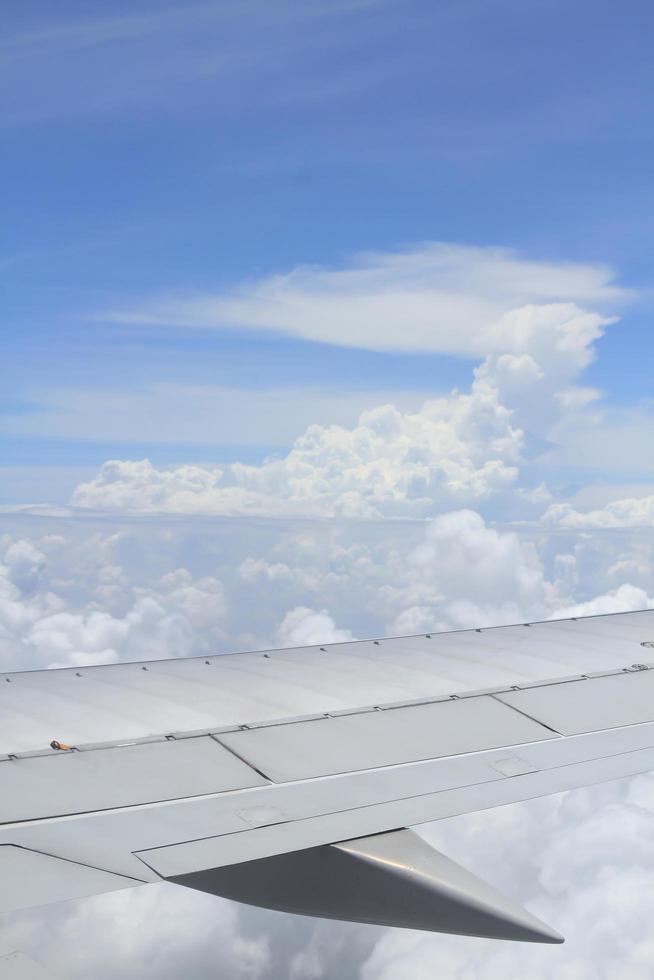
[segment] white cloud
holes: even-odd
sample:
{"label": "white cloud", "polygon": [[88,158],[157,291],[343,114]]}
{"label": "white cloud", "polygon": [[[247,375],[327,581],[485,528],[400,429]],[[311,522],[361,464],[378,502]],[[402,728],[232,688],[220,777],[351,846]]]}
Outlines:
{"label": "white cloud", "polygon": [[578,306],[586,302],[601,307],[624,300],[628,294],[613,284],[613,272],[605,266],[531,261],[504,249],[428,243],[397,253],[368,253],[355,256],[350,265],[338,270],[306,265],[290,272],[245,283],[228,293],[183,298],[171,296],[147,302],[140,309],[111,314],[112,319],[125,322],[184,325],[198,327],[238,327],[264,329],[325,343],[379,350],[418,350],[483,357],[490,353],[521,353],[530,347],[536,332],[543,332],[545,322],[560,352],[573,359],[583,359],[591,341],[597,338],[609,319]]}
{"label": "white cloud", "polygon": [[654,597],[648,595],[645,589],[626,583],[621,585],[615,590],[587,601],[561,607],[554,612],[551,618],[562,618],[606,614],[650,608],[654,608]]}
{"label": "white cloud", "polygon": [[[621,297],[604,268],[532,263],[499,250],[430,245],[412,252],[364,257],[344,271],[301,270],[265,286],[265,310],[277,309],[269,293],[280,294],[309,330],[315,316],[306,309],[309,298],[332,326],[321,339],[358,344],[354,322],[366,325],[359,307],[373,297],[376,314],[360,344],[385,348],[400,341],[407,348],[449,351],[483,359],[474,370],[470,390],[428,400],[418,411],[387,404],[362,412],[354,425],[310,425],[284,458],[268,460],[258,466],[232,464],[223,467],[185,466],[159,471],[146,462],[113,461],[105,465],[95,479],[78,485],[72,500],[79,507],[140,513],[346,515],[360,517],[429,516],[453,507],[509,500],[520,514],[532,514],[547,498],[547,487],[518,486],[519,471],[552,440],[565,442],[566,433],[595,428],[600,417],[593,405],[600,393],[577,385],[579,374],[594,357],[594,343],[610,320],[602,313],[581,308],[574,297],[601,306]],[[262,432],[301,424],[301,412],[279,410],[266,392],[257,394],[243,411],[237,395],[230,416],[243,416],[250,439],[254,437],[259,417],[266,417]],[[198,421],[183,414],[166,429],[166,438],[191,438]],[[212,430],[212,418],[222,433],[227,413],[211,410],[213,395],[207,394],[207,411],[202,412],[202,439]],[[402,288],[402,317],[387,304],[388,292]],[[465,310],[462,320],[448,318],[454,295]],[[133,413],[128,396],[123,411],[123,428]],[[136,412],[154,424],[158,413]],[[416,327],[413,309],[416,302],[422,312]],[[85,417],[76,405],[74,418]],[[322,309],[325,290],[331,298]]]}
{"label": "white cloud", "polygon": [[37,588],[47,565],[46,555],[31,542],[27,540],[20,540],[9,545],[4,555],[4,561],[7,577],[12,584],[24,592],[31,591]]}
{"label": "white cloud", "polygon": [[[332,298],[323,312],[333,327],[329,339],[339,344],[341,329],[356,345],[356,332],[339,304],[354,304],[351,314],[359,323],[359,305],[366,296],[384,311],[389,290],[410,296],[401,319],[391,306],[370,325],[370,346],[387,346],[399,336],[406,348],[453,352],[480,359],[469,390],[429,399],[416,410],[420,392],[392,392],[393,404],[380,404],[355,416],[364,404],[373,404],[381,392],[244,390],[207,386],[158,385],[141,391],[53,391],[45,394],[42,409],[2,422],[15,433],[161,442],[279,443],[294,440],[288,455],[256,465],[185,465],[159,470],[145,460],[108,462],[96,477],[78,484],[72,498],[76,507],[134,513],[233,514],[375,517],[430,516],[453,507],[511,504],[517,517],[536,516],[549,491],[528,467],[535,458],[563,459],[583,431],[586,444],[598,441],[599,426],[605,422],[596,390],[578,386],[579,375],[594,357],[594,344],[609,321],[603,307],[621,301],[622,293],[611,282],[611,271],[600,267],[531,262],[501,250],[430,244],[404,253],[360,257],[344,270],[305,269],[246,289],[263,289],[266,309],[277,309],[268,292],[282,295],[289,308],[304,310],[309,298],[321,312],[324,291]],[[465,322],[448,318],[453,295],[465,314]],[[419,305],[425,322],[415,327],[411,302]]]}
{"label": "white cloud", "polygon": [[292,589],[306,591],[318,591],[322,584],[320,575],[313,570],[304,568],[300,565],[291,566],[284,562],[268,562],[264,559],[248,557],[239,566],[238,575],[245,583],[258,583],[264,587],[274,584],[282,584]]}
{"label": "white cloud", "polygon": [[654,526],[654,495],[647,496],[620,499],[608,503],[602,508],[584,512],[577,510],[569,503],[553,504],[548,508],[543,517],[543,523],[553,527],[577,529],[592,529]]}
{"label": "white cloud", "polygon": [[[238,633],[245,621],[253,636],[245,645],[315,643],[383,633],[394,623],[421,629],[630,608],[651,603],[652,588],[628,586],[634,566],[624,566],[623,584],[609,596],[594,587],[609,572],[615,586],[620,563],[645,559],[652,540],[619,532],[603,539],[601,551],[588,535],[557,531],[555,548],[546,532],[529,539],[528,531],[491,526],[477,514],[466,510],[444,514],[429,522],[222,521],[192,520],[4,517],[24,533],[3,538],[0,547],[0,657],[3,667],[85,662],[110,654],[115,659],[186,654],[245,646]],[[627,788],[611,786],[457,820],[428,831],[441,849],[511,894],[567,936],[567,945],[558,951],[295,919],[239,908],[209,897],[163,888],[123,893],[16,917],[10,942],[71,980],[129,975],[136,980],[170,980],[184,974],[207,980],[219,972],[239,980],[333,977],[355,980],[409,980],[441,974],[457,980],[574,978],[608,980],[616,976],[645,980],[651,959],[647,878],[654,868],[648,825],[654,808],[654,780],[640,779]],[[598,594],[596,601],[572,608],[575,597]]]}
{"label": "white cloud", "polygon": [[166,470],[155,469],[147,460],[106,462],[95,479],[77,486],[71,501],[77,507],[140,513],[231,514],[270,514],[339,515],[365,517],[408,515],[423,516],[451,503],[478,502],[507,491],[516,483],[523,433],[512,424],[511,412],[500,404],[497,390],[486,376],[475,379],[470,394],[455,393],[426,403],[420,411],[404,414],[390,404],[362,413],[355,427],[312,425],[297,439],[287,457],[269,460],[258,466],[234,464],[223,467],[184,466]]}
{"label": "white cloud", "polygon": [[[220,964],[220,974],[235,980],[260,980],[270,977],[270,944],[267,935],[246,936],[242,929],[238,905],[216,898],[210,899],[183,888],[163,884],[99,896],[86,901],[52,908],[53,916],[58,920],[56,929],[41,930],[39,960],[52,966],[64,980],[110,980],[118,974],[134,980],[175,980],[184,975],[202,980],[216,977],[216,963]],[[35,926],[44,913],[40,910],[29,916]]]}
{"label": "white cloud", "polygon": [[317,645],[315,644],[345,642],[354,638],[349,630],[338,629],[329,613],[325,610],[318,611],[304,607],[297,607],[286,614],[277,632],[277,640],[282,647]]}
{"label": "white cloud", "polygon": [[[0,560],[0,661],[5,669],[80,665],[189,655],[213,650],[224,637],[225,600],[222,583],[212,575],[193,578],[186,569],[178,569],[146,587],[130,585],[120,567],[101,557],[95,564],[69,569],[74,574],[83,571],[93,578],[90,594],[83,602],[72,605],[67,597],[71,582],[54,578],[42,583],[47,567],[45,555],[30,540],[20,539],[5,544],[4,554]],[[123,609],[110,611],[113,604]],[[102,542],[108,548],[112,542]]]}
{"label": "white cloud", "polygon": [[397,584],[385,586],[384,595],[391,607],[401,605],[402,610],[390,626],[391,632],[421,632],[436,628],[462,628],[480,625],[498,625],[546,615],[559,596],[556,586],[547,580],[543,566],[534,545],[511,532],[501,532],[487,525],[479,514],[468,510],[439,515],[426,529],[424,542],[409,552],[402,575],[397,577]]}

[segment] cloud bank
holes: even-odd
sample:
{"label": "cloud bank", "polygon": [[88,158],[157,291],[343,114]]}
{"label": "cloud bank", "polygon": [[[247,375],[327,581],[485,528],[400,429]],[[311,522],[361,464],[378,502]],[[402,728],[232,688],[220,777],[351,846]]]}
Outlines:
{"label": "cloud bank", "polygon": [[[646,561],[647,550],[632,564],[643,539],[618,531],[602,544],[574,531],[558,531],[555,552],[548,537],[489,525],[476,511],[457,509],[422,524],[395,522],[219,522],[177,519],[74,518],[3,515],[8,531],[0,541],[0,661],[4,669],[184,655],[274,644],[316,643],[403,630],[438,628],[654,605],[654,569]],[[608,980],[627,967],[635,980],[646,980],[649,943],[648,876],[654,868],[649,841],[654,779],[643,777],[625,787],[610,786],[477,815],[428,830],[439,847],[532,908],[569,937],[562,953],[444,937],[286,917],[163,886],[99,897],[86,902],[15,915],[3,924],[4,940],[72,980],[128,975],[135,980],[162,980],[186,974],[209,980],[219,971],[239,980],[391,980],[414,980],[440,973],[460,980],[557,976],[586,980]]]}
{"label": "cloud bank", "polygon": [[71,501],[76,507],[135,512],[229,515],[240,514],[295,514],[317,516],[423,516],[456,502],[483,500],[512,486],[517,478],[523,433],[512,425],[510,412],[499,404],[497,390],[480,378],[469,395],[455,395],[426,403],[418,413],[402,413],[390,404],[362,413],[355,428],[311,425],[295,442],[288,456],[256,466],[236,464],[226,467],[185,466],[160,471],[147,462],[116,461],[105,463],[95,479],[77,487]]}
{"label": "cloud bank", "polygon": [[[148,461],[113,460],[75,490],[71,503],[78,508],[145,514],[349,516],[354,518],[427,517],[461,506],[512,505],[519,513],[549,502],[549,492],[534,481],[528,470],[533,459],[579,428],[598,425],[594,404],[602,393],[579,384],[581,374],[595,357],[595,344],[613,318],[605,312],[626,298],[604,267],[531,262],[503,250],[431,244],[407,252],[361,256],[344,270],[304,269],[241,287],[236,297],[183,303],[167,298],[158,312],[132,314],[137,321],[267,327],[322,342],[382,350],[403,349],[464,355],[478,360],[469,389],[426,400],[418,411],[407,411],[387,403],[362,411],[355,425],[313,424],[295,438],[287,455],[252,465],[154,467]],[[183,392],[179,392],[179,417],[186,418]],[[211,431],[210,411],[204,427]]]}
{"label": "cloud bank", "polygon": [[608,503],[605,507],[589,511],[578,511],[570,503],[554,504],[549,507],[543,517],[543,522],[553,527],[584,529],[621,528],[627,527],[654,526],[654,494],[641,497],[623,498]]}

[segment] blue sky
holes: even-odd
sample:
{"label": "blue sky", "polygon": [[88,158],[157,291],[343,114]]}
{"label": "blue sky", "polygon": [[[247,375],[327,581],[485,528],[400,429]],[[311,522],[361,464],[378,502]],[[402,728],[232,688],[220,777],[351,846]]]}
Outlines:
{"label": "blue sky", "polygon": [[[317,2],[117,3],[25,3],[6,10],[3,48],[3,139],[5,327],[3,401],[6,466],[95,466],[102,457],[150,455],[165,463],[182,453],[162,432],[161,443],[72,439],[65,431],[11,436],[11,416],[30,412],[46,388],[132,388],[159,381],[257,387],[306,384],[340,388],[443,390],[466,381],[471,365],[443,354],[360,351],[223,327],[213,332],[116,325],[103,319],[104,311],[138,304],[145,295],[223,290],[248,280],[308,264],[341,267],[362,250],[384,252],[430,240],[513,247],[528,258],[610,263],[622,284],[639,289],[618,330],[608,332],[584,380],[628,404],[649,393],[650,309],[647,294],[653,228],[651,6],[643,2],[510,2],[506,0]],[[289,442],[285,435],[234,449],[203,437],[203,458],[252,458]]]}

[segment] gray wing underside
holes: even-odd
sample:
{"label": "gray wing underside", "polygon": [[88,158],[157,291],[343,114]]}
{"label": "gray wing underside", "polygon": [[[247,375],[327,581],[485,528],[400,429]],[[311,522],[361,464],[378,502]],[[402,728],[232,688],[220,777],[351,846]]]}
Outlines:
{"label": "gray wing underside", "polygon": [[[433,852],[402,828],[654,769],[654,672],[644,660],[654,629],[654,612],[647,612],[503,628],[201,659],[6,675],[0,686],[0,912],[74,898],[165,879],[256,904],[314,914],[484,935],[557,941],[559,937],[501,897],[489,898],[489,888]],[[312,878],[320,867],[331,886],[316,905],[314,889],[301,889],[302,869]],[[296,882],[293,894],[271,894],[270,880]],[[51,739],[75,748],[53,752]],[[369,903],[384,894],[383,908]]]}

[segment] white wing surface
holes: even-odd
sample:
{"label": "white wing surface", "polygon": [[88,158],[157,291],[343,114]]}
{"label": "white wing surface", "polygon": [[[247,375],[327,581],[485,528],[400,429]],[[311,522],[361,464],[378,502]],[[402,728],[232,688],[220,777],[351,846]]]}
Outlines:
{"label": "white wing surface", "polygon": [[647,661],[654,639],[654,610],[608,616],[224,656],[0,675],[0,912],[163,880],[244,901],[306,914],[502,938],[553,942],[561,940],[551,929],[425,844],[406,827],[654,769],[654,664]]}

